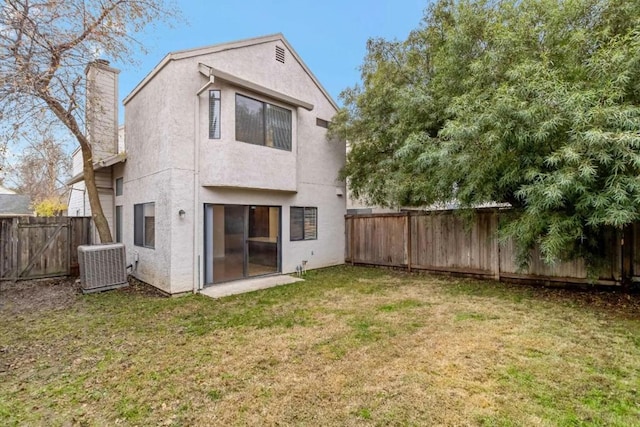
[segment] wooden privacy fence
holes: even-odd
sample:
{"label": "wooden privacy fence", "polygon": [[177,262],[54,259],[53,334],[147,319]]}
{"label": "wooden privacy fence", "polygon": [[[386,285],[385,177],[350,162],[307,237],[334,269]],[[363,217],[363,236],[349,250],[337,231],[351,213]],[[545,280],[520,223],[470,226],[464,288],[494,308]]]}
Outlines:
{"label": "wooden privacy fence", "polygon": [[12,217],[10,218],[0,218],[0,280],[18,280],[62,276],[76,274],[78,269],[77,248],[80,244],[91,244],[90,233],[91,217]]}
{"label": "wooden privacy fence", "polygon": [[[514,241],[499,243],[497,237],[500,210],[477,210],[473,218],[467,221],[456,215],[454,211],[410,212],[392,214],[346,215],[346,262],[403,268],[415,270],[453,273],[505,280],[531,280],[541,282],[587,283],[593,281],[588,278],[586,265],[583,260],[546,265],[537,250],[532,251],[530,265],[525,271],[520,270],[516,261]],[[640,264],[635,260],[636,245],[640,244],[640,226],[636,225],[624,233],[611,232],[604,240],[602,248],[606,258],[605,264],[600,270],[595,284],[620,284],[635,280],[635,272],[640,273]]]}

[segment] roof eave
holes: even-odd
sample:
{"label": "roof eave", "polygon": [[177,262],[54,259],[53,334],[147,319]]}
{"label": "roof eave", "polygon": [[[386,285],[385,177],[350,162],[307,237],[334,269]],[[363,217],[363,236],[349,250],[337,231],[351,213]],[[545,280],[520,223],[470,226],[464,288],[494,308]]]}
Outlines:
{"label": "roof eave", "polygon": [[[121,163],[126,161],[127,156],[125,152],[123,152],[108,157],[97,162],[93,165],[95,171],[110,167],[116,164]],[[82,171],[69,179],[66,183],[67,186],[70,186],[84,180],[84,172]]]}
{"label": "roof eave", "polygon": [[267,96],[271,98],[297,107],[301,107],[309,111],[314,110],[314,105],[310,103],[280,92],[271,89],[250,81],[244,79],[202,63],[199,63],[199,68],[200,73],[208,77],[212,76],[231,83],[236,86],[256,92]]}

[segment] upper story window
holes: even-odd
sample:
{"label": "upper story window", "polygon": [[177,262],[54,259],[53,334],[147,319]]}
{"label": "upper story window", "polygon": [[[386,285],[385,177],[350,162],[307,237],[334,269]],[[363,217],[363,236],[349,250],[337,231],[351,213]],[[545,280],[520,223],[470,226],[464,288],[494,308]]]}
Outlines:
{"label": "upper story window", "polygon": [[291,111],[271,104],[253,99],[242,95],[236,94],[236,140],[253,144],[266,146],[284,150],[291,151],[292,131],[292,116]]}
{"label": "upper story window", "polygon": [[220,139],[220,127],[221,105],[221,94],[220,90],[209,90],[209,139]]}

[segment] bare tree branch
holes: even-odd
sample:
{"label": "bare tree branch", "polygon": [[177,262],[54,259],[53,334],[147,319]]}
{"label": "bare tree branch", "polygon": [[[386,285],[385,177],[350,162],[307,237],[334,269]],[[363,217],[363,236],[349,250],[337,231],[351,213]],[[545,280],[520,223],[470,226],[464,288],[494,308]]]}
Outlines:
{"label": "bare tree branch", "polygon": [[144,46],[135,39],[135,34],[158,21],[169,23],[179,16],[172,0],[8,0],[0,4],[0,118],[0,145],[35,130],[35,126],[47,121],[62,124],[78,143],[82,151],[84,177],[96,226],[103,242],[112,241],[110,231],[101,207],[95,182],[91,145],[85,128],[86,90],[84,71],[87,64],[97,58],[96,53],[122,63],[133,63],[137,52],[144,51]]}

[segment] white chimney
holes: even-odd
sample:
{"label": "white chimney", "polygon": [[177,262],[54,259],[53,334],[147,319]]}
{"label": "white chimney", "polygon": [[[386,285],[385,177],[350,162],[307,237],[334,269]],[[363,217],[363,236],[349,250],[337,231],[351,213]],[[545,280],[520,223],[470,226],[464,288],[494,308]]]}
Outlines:
{"label": "white chimney", "polygon": [[118,70],[109,66],[109,62],[101,58],[88,64],[85,70],[86,76],[86,127],[87,135],[93,151],[93,164],[118,153]]}

